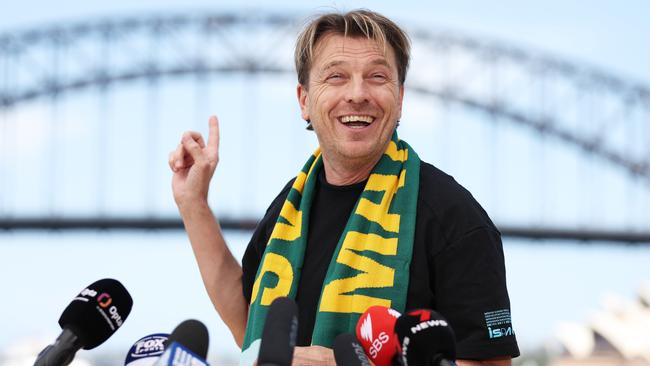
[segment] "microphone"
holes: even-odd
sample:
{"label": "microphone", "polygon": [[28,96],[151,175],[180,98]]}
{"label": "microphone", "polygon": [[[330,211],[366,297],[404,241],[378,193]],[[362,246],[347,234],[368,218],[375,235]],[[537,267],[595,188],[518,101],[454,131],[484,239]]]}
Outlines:
{"label": "microphone", "polygon": [[207,359],[207,355],[209,343],[209,334],[206,326],[200,321],[192,319],[189,319],[182,322],[173,330],[165,344],[165,345],[169,345],[174,342],[178,342],[192,352],[198,355],[204,359]]}
{"label": "microphone", "polygon": [[279,297],[273,301],[269,308],[264,325],[257,362],[257,366],[291,366],[293,357],[293,353],[296,342],[298,324],[297,313],[298,309],[295,301],[287,297]]}
{"label": "microphone", "polygon": [[209,335],[206,327],[201,321],[190,319],[182,322],[175,328],[169,336],[166,342],[163,342],[165,350],[158,360],[152,365],[159,366],[210,366],[206,361],[209,342]]}
{"label": "microphone", "polygon": [[396,310],[382,306],[371,306],[362,314],[357,323],[356,328],[356,336],[359,341],[372,362],[377,366],[390,366],[399,349],[399,344],[394,332],[395,323],[401,314]]}
{"label": "microphone", "polygon": [[439,366],[452,365],[456,357],[456,345],[454,332],[446,320],[438,313],[432,310],[424,309],[412,311],[400,317],[395,324],[395,332],[401,346],[401,350],[400,354],[403,365],[430,365]]}
{"label": "microphone", "polygon": [[170,334],[162,333],[156,333],[141,338],[135,342],[127,354],[124,365],[127,366],[150,366],[154,364],[164,351],[166,342]]}
{"label": "microphone", "polygon": [[346,366],[371,366],[371,364],[366,356],[364,349],[357,340],[356,337],[349,333],[342,333],[335,338],[333,346],[334,357],[337,365]]}
{"label": "microphone", "polygon": [[129,293],[119,281],[112,279],[101,279],[84,288],[71,302],[63,312],[58,322],[62,329],[62,333],[57,338],[54,343],[48,346],[39,353],[34,366],[64,366],[70,364],[79,348],[87,350],[93,349],[108,339],[121,326],[131,311],[133,301]]}

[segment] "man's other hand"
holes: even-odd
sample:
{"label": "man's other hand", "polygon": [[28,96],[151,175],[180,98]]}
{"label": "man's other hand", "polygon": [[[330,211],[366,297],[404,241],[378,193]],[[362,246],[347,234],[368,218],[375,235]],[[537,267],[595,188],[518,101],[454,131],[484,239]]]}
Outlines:
{"label": "man's other hand", "polygon": [[292,366],[335,366],[336,364],[334,357],[333,351],[332,349],[320,346],[311,346],[307,347],[295,347],[294,352]]}

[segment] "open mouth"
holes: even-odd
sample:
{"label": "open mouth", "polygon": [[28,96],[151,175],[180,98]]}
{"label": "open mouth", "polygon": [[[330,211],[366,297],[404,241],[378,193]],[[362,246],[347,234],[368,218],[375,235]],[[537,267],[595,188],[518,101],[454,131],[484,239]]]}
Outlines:
{"label": "open mouth", "polygon": [[353,128],[363,128],[369,126],[373,122],[375,118],[371,116],[365,115],[355,115],[351,116],[343,116],[338,118],[340,122],[348,127]]}

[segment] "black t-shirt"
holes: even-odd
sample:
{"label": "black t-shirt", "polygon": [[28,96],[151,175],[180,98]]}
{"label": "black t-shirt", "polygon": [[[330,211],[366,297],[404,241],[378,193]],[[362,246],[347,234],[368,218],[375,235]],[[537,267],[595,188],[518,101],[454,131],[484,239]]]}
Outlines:
{"label": "black t-shirt", "polygon": [[[421,167],[414,242],[407,296],[406,309],[428,308],[438,311],[448,320],[456,335],[457,345],[457,357],[461,359],[485,359],[520,355],[510,320],[510,305],[506,287],[504,259],[500,234],[486,213],[470,194],[450,176],[423,161]],[[296,298],[299,310],[298,345],[305,346],[310,344],[319,299],[328,267],[346,223],[365,185],[363,182],[347,186],[335,186],[328,184],[321,169],[310,214],[307,246]],[[253,235],[242,260],[244,297],[250,302],[255,276],[267,243],[284,202],[292,185],[293,179],[284,188],[271,204]]]}

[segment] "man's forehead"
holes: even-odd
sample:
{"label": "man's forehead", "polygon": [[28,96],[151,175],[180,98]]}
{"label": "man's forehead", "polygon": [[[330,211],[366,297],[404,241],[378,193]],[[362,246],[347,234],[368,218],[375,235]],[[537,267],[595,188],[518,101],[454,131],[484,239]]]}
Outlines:
{"label": "man's forehead", "polygon": [[321,61],[329,64],[333,60],[325,60],[340,56],[350,56],[361,55],[373,58],[371,63],[384,64],[389,65],[389,60],[394,58],[394,53],[390,45],[386,43],[385,47],[375,40],[371,38],[367,38],[362,36],[358,37],[345,36],[338,34],[328,34],[319,39],[314,50],[314,61]]}

